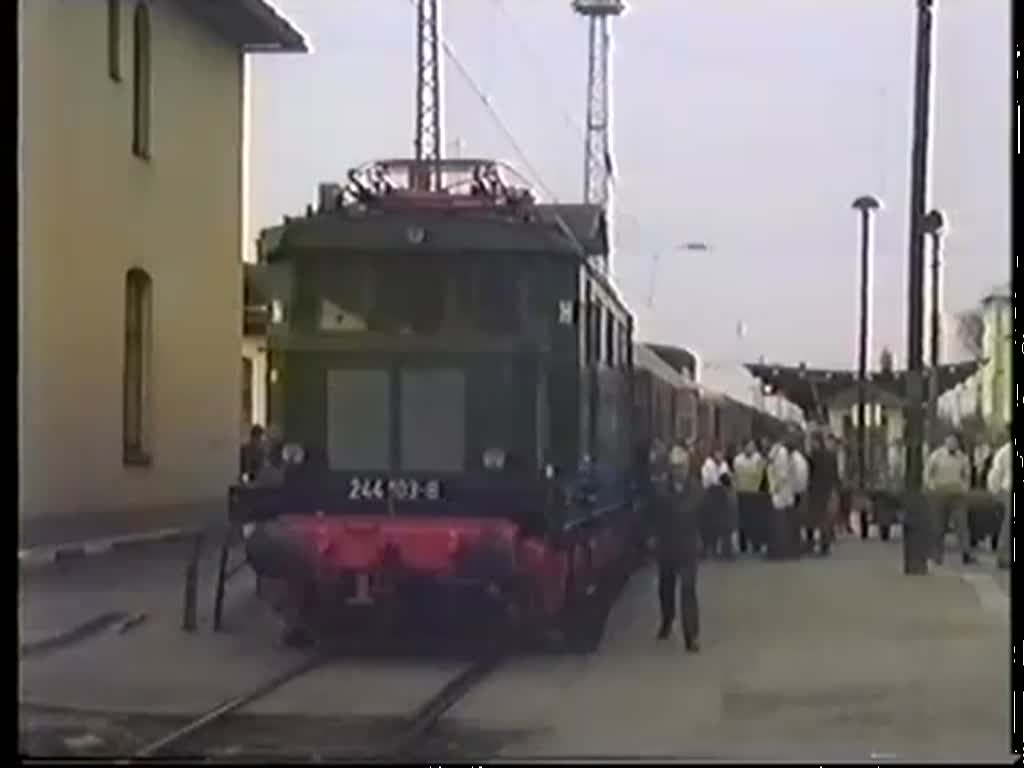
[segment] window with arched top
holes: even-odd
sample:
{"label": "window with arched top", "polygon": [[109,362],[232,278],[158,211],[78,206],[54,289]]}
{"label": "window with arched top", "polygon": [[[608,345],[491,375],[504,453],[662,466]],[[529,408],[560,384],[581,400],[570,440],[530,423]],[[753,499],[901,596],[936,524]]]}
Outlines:
{"label": "window with arched top", "polygon": [[151,36],[149,7],[147,2],[138,2],[135,7],[133,23],[133,154],[147,160],[150,156],[151,88]]}
{"label": "window with arched top", "polygon": [[125,317],[123,391],[123,460],[126,465],[147,465],[151,460],[148,429],[148,415],[152,337],[152,282],[148,274],[142,269],[134,268],[128,271],[125,281]]}
{"label": "window with arched top", "polygon": [[121,0],[107,0],[107,21],[108,33],[107,38],[108,72],[111,79],[115,81],[121,81],[121,60],[120,55],[121,33]]}

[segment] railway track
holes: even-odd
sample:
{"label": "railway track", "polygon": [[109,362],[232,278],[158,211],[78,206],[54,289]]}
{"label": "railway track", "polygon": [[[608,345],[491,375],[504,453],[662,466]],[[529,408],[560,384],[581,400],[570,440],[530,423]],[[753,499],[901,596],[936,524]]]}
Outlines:
{"label": "railway track", "polygon": [[[470,662],[410,712],[403,711],[355,724],[346,718],[257,715],[244,712],[248,706],[269,697],[286,685],[323,669],[335,657],[331,654],[316,654],[183,722],[159,716],[105,715],[99,712],[77,712],[60,707],[23,701],[21,707],[24,711],[48,714],[82,722],[106,721],[121,733],[136,732],[135,746],[126,762],[147,758],[198,756],[246,758],[254,754],[278,757],[298,755],[311,758],[352,757],[383,759],[413,758],[429,750],[431,738],[440,722],[452,708],[492,674],[504,659],[503,654],[493,654]],[[264,732],[269,727],[281,735],[268,741]],[[249,734],[257,735],[251,744]]]}

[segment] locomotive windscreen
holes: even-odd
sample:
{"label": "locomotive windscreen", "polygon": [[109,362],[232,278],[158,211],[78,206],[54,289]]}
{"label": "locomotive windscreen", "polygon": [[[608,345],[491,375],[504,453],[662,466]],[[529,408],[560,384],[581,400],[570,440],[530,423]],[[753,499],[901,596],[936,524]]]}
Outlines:
{"label": "locomotive windscreen", "polygon": [[393,254],[374,258],[355,255],[322,260],[316,274],[317,279],[306,288],[311,294],[303,297],[303,303],[316,304],[317,318],[313,321],[320,332],[372,332],[390,334],[434,334],[459,330],[498,334],[515,332],[520,328],[523,297],[523,274],[515,263],[500,256],[455,256],[425,259],[410,255]]}
{"label": "locomotive windscreen", "polygon": [[499,449],[508,456],[509,467],[525,468],[535,465],[535,387],[530,386],[535,375],[533,366],[480,358],[467,362],[465,367],[431,367],[427,364],[382,366],[378,368],[333,366],[325,371],[325,436],[327,469],[334,472],[369,471],[411,473],[457,473],[481,469],[482,454],[489,449]]}

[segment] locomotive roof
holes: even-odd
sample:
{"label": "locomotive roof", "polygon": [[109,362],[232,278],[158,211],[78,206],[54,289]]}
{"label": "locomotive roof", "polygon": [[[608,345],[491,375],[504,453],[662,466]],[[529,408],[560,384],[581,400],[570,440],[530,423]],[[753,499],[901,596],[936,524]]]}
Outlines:
{"label": "locomotive roof", "polygon": [[402,252],[419,251],[424,253],[481,252],[538,253],[578,255],[581,247],[586,257],[608,255],[607,229],[603,208],[586,204],[536,204],[518,216],[493,209],[455,213],[451,211],[411,208],[402,210],[356,210],[324,211],[286,221],[266,254],[268,261],[287,260],[305,252],[328,250],[358,252]]}

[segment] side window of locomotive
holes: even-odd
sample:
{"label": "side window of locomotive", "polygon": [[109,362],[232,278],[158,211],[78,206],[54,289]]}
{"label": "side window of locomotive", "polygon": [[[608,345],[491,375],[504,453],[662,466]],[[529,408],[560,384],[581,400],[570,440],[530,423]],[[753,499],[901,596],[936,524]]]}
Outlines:
{"label": "side window of locomotive", "polygon": [[592,299],[588,309],[588,354],[587,359],[589,364],[595,364],[599,362],[601,357],[601,305]]}
{"label": "side window of locomotive", "polygon": [[402,470],[413,472],[457,472],[465,468],[465,441],[466,387],[465,374],[462,370],[422,369],[406,369],[401,372],[400,388],[401,408],[400,416],[401,424],[400,450]]}
{"label": "side window of locomotive", "polygon": [[604,334],[605,338],[604,361],[610,368],[614,367],[616,363],[615,322],[615,316],[610,312],[605,312],[605,323]]}
{"label": "side window of locomotive", "polygon": [[374,332],[394,334],[431,334],[440,331],[444,319],[446,299],[445,271],[425,260],[413,257],[382,257],[373,264],[372,271],[373,279],[372,302],[368,317],[368,329]]}

